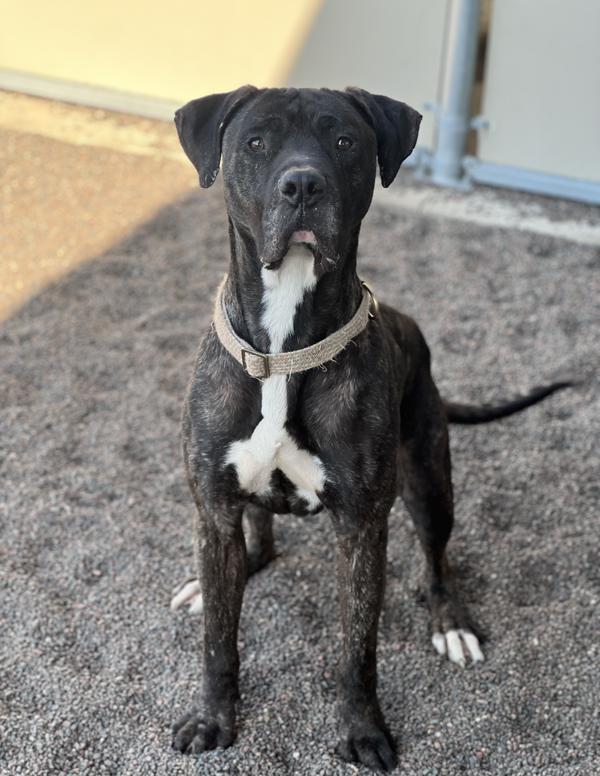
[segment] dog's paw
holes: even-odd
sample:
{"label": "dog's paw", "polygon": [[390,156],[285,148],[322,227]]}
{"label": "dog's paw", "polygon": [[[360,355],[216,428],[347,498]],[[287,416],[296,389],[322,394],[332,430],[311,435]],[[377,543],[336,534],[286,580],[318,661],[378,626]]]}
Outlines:
{"label": "dog's paw", "polygon": [[338,745],[336,752],[342,759],[348,762],[359,762],[372,770],[383,771],[390,771],[396,766],[398,761],[394,745],[390,735],[384,727],[379,727],[374,721],[355,725],[343,736]]}
{"label": "dog's paw", "polygon": [[173,726],[172,730],[173,734],[172,743],[173,748],[185,754],[197,754],[220,747],[225,748],[230,746],[235,739],[234,720],[233,714],[227,715],[204,715],[193,709],[192,711],[180,718]]}
{"label": "dog's paw", "polygon": [[198,579],[194,577],[186,580],[173,591],[173,595],[171,599],[170,606],[171,611],[175,612],[183,606],[188,605],[190,614],[197,614],[203,611],[203,600],[200,588],[200,583]]}
{"label": "dog's paw", "polygon": [[432,644],[439,655],[446,655],[450,661],[464,668],[469,658],[473,664],[484,661],[484,656],[480,646],[479,640],[470,630],[464,629],[452,629],[445,632],[435,632],[432,637]]}

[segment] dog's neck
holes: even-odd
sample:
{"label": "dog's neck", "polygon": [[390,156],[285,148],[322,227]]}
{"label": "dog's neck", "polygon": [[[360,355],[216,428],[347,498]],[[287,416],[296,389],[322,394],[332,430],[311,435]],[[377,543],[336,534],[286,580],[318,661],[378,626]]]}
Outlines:
{"label": "dog's neck", "polygon": [[[356,265],[359,227],[349,240],[345,254],[340,256],[334,266],[320,276],[315,266],[316,282],[302,294],[302,300],[296,309],[293,330],[285,339],[280,349],[288,351],[307,347],[335,332],[350,320],[358,308],[363,294],[356,271]],[[227,282],[224,292],[224,301],[228,316],[236,333],[259,352],[273,352],[272,343],[264,325],[265,273],[282,271],[264,269],[257,255],[256,247],[253,240],[235,227],[230,220],[230,234],[231,256]],[[303,247],[295,250],[308,250]]]}

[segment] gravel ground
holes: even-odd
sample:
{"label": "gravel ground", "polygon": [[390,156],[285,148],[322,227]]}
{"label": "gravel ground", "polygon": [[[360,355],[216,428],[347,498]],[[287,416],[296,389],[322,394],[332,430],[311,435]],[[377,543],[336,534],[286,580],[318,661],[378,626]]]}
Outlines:
{"label": "gravel ground", "polygon": [[[191,569],[191,502],[181,471],[178,432],[180,406],[198,338],[209,322],[212,295],[226,262],[226,228],[219,186],[171,205],[130,238],[35,297],[0,328],[2,387],[0,394],[1,646],[1,772],[12,776],[46,774],[257,774],[356,774],[364,771],[335,759],[334,670],[340,644],[331,529],[327,517],[279,517],[276,528],[280,557],[248,584],[240,632],[242,662],[240,728],[237,746],[193,760],[170,751],[169,723],[189,705],[198,678],[199,620],[168,609],[171,587]],[[446,776],[464,773],[581,775],[597,772],[599,707],[598,388],[593,366],[598,356],[599,251],[543,237],[374,209],[364,227],[361,270],[379,295],[417,317],[432,348],[437,381],[448,398],[477,400],[498,398],[568,374],[585,381],[519,416],[484,428],[455,428],[451,434],[458,515],[451,550],[465,598],[488,636],[485,664],[464,671],[440,659],[429,645],[428,618],[419,594],[423,563],[412,528],[399,502],[391,515],[388,581],[379,645],[380,699],[402,754],[398,773]]]}

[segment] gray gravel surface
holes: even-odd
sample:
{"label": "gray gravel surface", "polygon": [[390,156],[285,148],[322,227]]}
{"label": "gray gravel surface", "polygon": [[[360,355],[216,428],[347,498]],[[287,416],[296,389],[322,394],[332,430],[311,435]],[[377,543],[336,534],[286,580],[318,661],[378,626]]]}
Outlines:
{"label": "gray gravel surface", "polygon": [[[197,685],[201,619],[168,611],[171,587],[191,569],[191,503],[180,465],[178,418],[197,341],[210,320],[212,296],[226,262],[226,225],[219,186],[172,205],[126,241],[34,298],[0,329],[1,706],[0,771],[11,776],[46,774],[365,774],[335,758],[334,670],[340,643],[331,529],[327,516],[277,518],[278,559],[248,583],[240,632],[242,664],[239,739],[233,748],[192,759],[171,752],[169,725],[188,706]],[[430,646],[427,614],[419,594],[423,563],[414,532],[399,502],[391,515],[388,581],[379,645],[380,699],[401,751],[398,773],[446,776],[465,773],[587,775],[598,773],[600,564],[598,540],[598,311],[600,257],[598,250],[536,236],[374,210],[365,224],[361,252],[362,273],[381,297],[417,317],[432,348],[437,381],[445,396],[476,401],[503,397],[548,380],[574,374],[585,381],[521,415],[486,427],[453,429],[452,436],[457,518],[451,549],[464,597],[488,636],[485,664],[464,671],[440,659]]]}

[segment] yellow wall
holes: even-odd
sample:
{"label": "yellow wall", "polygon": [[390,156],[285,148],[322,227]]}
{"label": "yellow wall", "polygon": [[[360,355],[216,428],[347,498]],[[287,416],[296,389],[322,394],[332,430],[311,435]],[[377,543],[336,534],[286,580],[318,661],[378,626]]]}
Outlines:
{"label": "yellow wall", "polygon": [[0,0],[0,68],[172,100],[183,101],[207,93],[232,89],[242,83],[261,85],[283,85],[322,0],[168,0],[164,2],[137,0]]}

